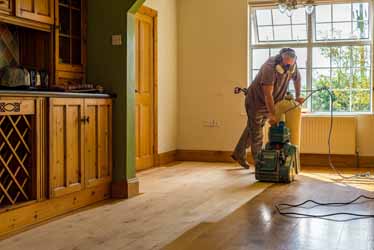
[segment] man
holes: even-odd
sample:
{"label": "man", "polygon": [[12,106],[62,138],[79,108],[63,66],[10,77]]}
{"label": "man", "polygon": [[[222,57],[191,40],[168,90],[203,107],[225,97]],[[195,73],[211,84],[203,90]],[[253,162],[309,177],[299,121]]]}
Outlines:
{"label": "man", "polygon": [[262,148],[263,142],[263,130],[266,120],[272,125],[276,125],[275,109],[274,104],[284,99],[288,89],[289,82],[293,79],[296,95],[296,101],[300,103],[304,103],[304,98],[300,97],[301,81],[300,73],[297,68],[296,59],[296,54],[294,50],[290,48],[282,48],[278,55],[269,58],[262,66],[246,93],[245,106],[248,118],[247,125],[243,132],[237,145],[231,157],[246,169],[249,169],[249,165],[246,159],[246,149],[250,146],[253,158],[256,162],[257,155]]}

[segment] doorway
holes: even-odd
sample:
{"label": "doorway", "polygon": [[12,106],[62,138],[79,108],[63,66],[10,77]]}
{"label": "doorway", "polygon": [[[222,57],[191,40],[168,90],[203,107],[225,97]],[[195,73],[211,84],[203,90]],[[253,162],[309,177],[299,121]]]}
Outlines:
{"label": "doorway", "polygon": [[136,169],[137,171],[147,169],[155,166],[157,155],[157,82],[157,12],[149,7],[142,6],[135,16],[135,39],[136,77],[136,87],[135,91],[136,107]]}

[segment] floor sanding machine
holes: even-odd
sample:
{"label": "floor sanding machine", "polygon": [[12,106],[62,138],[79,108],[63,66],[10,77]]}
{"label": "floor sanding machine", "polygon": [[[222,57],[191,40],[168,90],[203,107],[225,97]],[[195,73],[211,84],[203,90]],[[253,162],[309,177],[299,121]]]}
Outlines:
{"label": "floor sanding machine", "polygon": [[[275,105],[276,117],[279,122],[277,125],[271,126],[268,130],[268,141],[263,149],[258,153],[255,166],[255,176],[257,180],[268,182],[278,182],[289,183],[294,181],[295,177],[300,171],[300,155],[299,151],[300,139],[301,111],[300,105],[296,102],[291,94],[287,93],[285,99]],[[242,88],[235,88],[235,93],[237,94],[241,92],[247,93],[247,90]]]}

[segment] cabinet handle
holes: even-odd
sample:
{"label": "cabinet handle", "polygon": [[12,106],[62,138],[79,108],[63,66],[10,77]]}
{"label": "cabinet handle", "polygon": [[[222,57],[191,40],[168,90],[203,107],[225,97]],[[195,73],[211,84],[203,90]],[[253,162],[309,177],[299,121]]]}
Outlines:
{"label": "cabinet handle", "polygon": [[83,123],[86,123],[86,117],[84,116],[79,120]]}
{"label": "cabinet handle", "polygon": [[89,123],[90,119],[89,116],[82,116],[84,117],[79,120],[83,123]]}
{"label": "cabinet handle", "polygon": [[88,115],[86,118],[86,122],[89,123],[90,119],[90,117]]}

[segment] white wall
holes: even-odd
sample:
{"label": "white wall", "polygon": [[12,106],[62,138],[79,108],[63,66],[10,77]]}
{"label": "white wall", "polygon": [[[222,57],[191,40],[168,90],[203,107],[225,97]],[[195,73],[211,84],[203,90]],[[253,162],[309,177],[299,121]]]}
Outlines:
{"label": "white wall", "polygon": [[[178,0],[178,34],[179,92],[178,149],[187,150],[218,150],[229,151],[233,149],[246,123],[244,104],[244,98],[233,94],[233,88],[239,84],[245,87],[247,80],[247,18],[248,5],[246,0]],[[362,156],[374,156],[373,135],[374,115],[359,117],[358,122],[358,148]],[[210,120],[218,120],[219,127],[212,128],[203,125]]]}
{"label": "white wall", "polygon": [[159,153],[169,152],[177,149],[177,114],[178,110],[177,93],[178,88],[177,83],[177,8],[176,4],[177,0],[147,0],[144,5],[158,11],[158,149]]}

